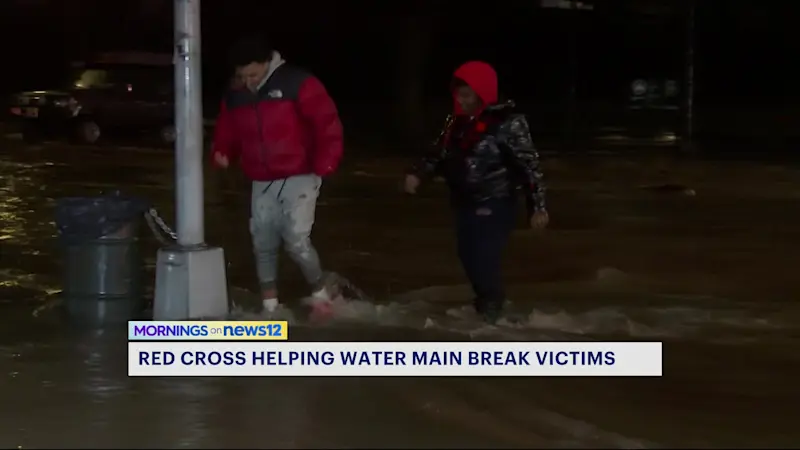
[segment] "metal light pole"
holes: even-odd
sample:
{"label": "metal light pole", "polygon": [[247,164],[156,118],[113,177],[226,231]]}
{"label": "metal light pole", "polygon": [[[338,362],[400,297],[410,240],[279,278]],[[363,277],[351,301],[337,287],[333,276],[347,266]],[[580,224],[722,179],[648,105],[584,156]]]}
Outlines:
{"label": "metal light pole", "polygon": [[203,114],[202,110],[200,0],[174,0],[175,28],[175,120],[177,135],[175,151],[177,244],[158,250],[154,310],[154,320],[183,320],[225,316],[228,312],[227,287],[223,248],[205,246],[204,238],[203,154]]}
{"label": "metal light pole", "polygon": [[185,247],[194,247],[204,244],[203,164],[203,117],[201,87],[201,71],[200,0],[175,0],[175,100],[176,140],[175,156],[176,160],[176,178],[177,226],[178,244]]}

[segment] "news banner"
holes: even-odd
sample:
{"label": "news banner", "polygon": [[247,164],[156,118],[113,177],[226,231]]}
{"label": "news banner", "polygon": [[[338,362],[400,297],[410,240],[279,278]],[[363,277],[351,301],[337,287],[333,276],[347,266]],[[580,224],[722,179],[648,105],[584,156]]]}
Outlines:
{"label": "news banner", "polygon": [[662,342],[294,342],[290,341],[288,323],[279,321],[183,321],[175,322],[153,321],[133,321],[128,324],[128,346],[129,376],[144,377],[202,377],[206,376],[223,377],[344,377],[501,376],[606,376],[647,377],[662,376]]}

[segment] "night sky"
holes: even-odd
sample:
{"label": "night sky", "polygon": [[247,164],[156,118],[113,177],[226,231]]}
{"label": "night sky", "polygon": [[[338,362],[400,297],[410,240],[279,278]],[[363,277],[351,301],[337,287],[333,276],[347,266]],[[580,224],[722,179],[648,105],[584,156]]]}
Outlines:
{"label": "night sky", "polygon": [[[432,1],[374,5],[348,0],[315,4],[250,0],[213,1],[203,1],[204,97],[217,99],[230,73],[224,54],[233,39],[245,32],[256,30],[269,34],[287,59],[313,70],[325,83],[346,116],[381,116],[375,112],[391,114],[415,89],[419,110],[436,117],[446,105],[446,87],[452,68],[467,59],[483,59],[497,66],[503,93],[545,118],[564,108],[572,79],[570,61],[575,62],[578,103],[581,109],[618,108],[627,103],[631,80],[638,78],[669,78],[684,82],[689,1],[629,0],[596,1],[594,11],[578,12],[538,8],[533,1],[469,2]],[[100,50],[172,51],[172,2],[168,0],[122,0],[115,2],[95,0],[6,0],[0,4],[0,34],[6,62],[0,92],[7,94],[24,88],[39,89],[56,82],[67,61]],[[697,1],[696,18],[696,108],[785,109],[798,101],[800,69],[793,63],[800,41],[795,23],[799,3],[777,0]]]}

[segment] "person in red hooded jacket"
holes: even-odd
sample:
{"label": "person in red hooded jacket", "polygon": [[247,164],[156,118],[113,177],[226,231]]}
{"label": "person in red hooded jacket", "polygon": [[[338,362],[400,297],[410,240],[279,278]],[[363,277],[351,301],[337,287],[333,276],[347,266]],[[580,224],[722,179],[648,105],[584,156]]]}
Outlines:
{"label": "person in red hooded jacket", "polygon": [[538,154],[533,145],[526,117],[515,111],[513,102],[498,103],[498,85],[496,71],[486,62],[472,61],[464,64],[455,71],[451,88],[454,100],[454,114],[450,116],[440,137],[433,149],[406,174],[405,189],[409,194],[415,194],[422,180],[437,175],[444,177],[451,190],[451,202],[454,206],[458,255],[476,296],[474,304],[477,313],[490,323],[495,322],[501,313],[505,297],[501,271],[502,253],[516,222],[516,192],[523,189],[527,202],[530,225],[534,228],[544,228],[550,219],[545,208],[544,189]]}
{"label": "person in red hooded jacket", "polygon": [[299,266],[312,291],[314,308],[328,306],[335,289],[323,272],[318,254],[311,242],[310,236],[315,217],[315,208],[323,178],[336,171],[343,152],[343,132],[336,106],[319,80],[303,69],[287,64],[265,39],[258,36],[243,39],[234,46],[230,55],[240,83],[231,87],[224,97],[216,124],[212,153],[213,165],[226,169],[233,161],[238,161],[245,175],[252,180],[250,227],[264,309],[272,314],[280,307],[276,283],[278,251],[282,241],[288,254]]}

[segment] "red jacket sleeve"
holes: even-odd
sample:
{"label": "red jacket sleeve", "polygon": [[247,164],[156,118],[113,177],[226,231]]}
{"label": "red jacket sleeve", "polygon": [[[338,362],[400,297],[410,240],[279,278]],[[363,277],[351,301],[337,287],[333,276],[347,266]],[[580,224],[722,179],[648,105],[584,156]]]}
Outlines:
{"label": "red jacket sleeve", "polygon": [[227,156],[231,163],[239,157],[240,149],[233,126],[231,113],[227,108],[224,99],[220,107],[220,111],[215,124],[212,151],[211,153],[212,161],[215,165],[214,158],[214,154],[218,153]]}
{"label": "red jacket sleeve", "polygon": [[304,81],[300,88],[297,104],[300,113],[310,126],[313,139],[313,162],[314,172],[320,176],[327,176],[336,170],[343,154],[343,130],[336,106],[319,80],[312,76]]}

